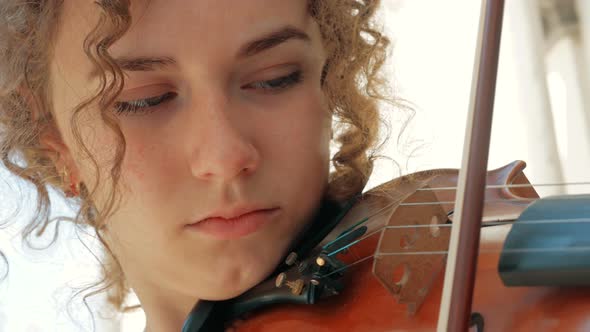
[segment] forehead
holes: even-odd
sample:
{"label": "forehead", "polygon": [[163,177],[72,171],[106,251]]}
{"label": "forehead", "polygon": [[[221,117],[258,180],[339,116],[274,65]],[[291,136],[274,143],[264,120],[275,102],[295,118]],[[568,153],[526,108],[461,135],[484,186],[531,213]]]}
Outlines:
{"label": "forehead", "polygon": [[[123,56],[131,54],[141,54],[156,55],[164,53],[171,54],[188,54],[192,57],[203,57],[203,61],[215,59],[226,54],[230,55],[240,44],[261,34],[288,24],[308,31],[310,21],[307,11],[307,0],[176,0],[131,0],[131,9],[132,23],[129,30],[109,50],[113,56]],[[59,25],[54,52],[54,70],[71,75],[84,75],[91,71],[92,65],[83,51],[84,39],[98,22],[101,11],[93,0],[65,0]]]}
{"label": "forehead", "polygon": [[[132,5],[132,16],[136,17],[130,31],[121,39],[121,43],[113,46],[112,51],[116,53],[128,47],[150,50],[150,37],[158,37],[159,47],[163,46],[172,49],[176,47],[189,48],[196,45],[200,49],[211,46],[231,44],[235,42],[244,41],[255,35],[268,31],[280,25],[290,24],[303,28],[307,22],[307,0],[206,0],[189,1],[185,0],[155,0],[146,5],[138,3]],[[177,43],[182,38],[183,43]],[[117,47],[122,44],[126,46]]]}

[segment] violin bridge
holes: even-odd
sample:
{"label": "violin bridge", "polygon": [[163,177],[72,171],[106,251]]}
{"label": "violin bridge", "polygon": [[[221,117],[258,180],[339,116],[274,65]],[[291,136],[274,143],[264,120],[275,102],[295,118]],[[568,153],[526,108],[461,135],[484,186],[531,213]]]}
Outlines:
{"label": "violin bridge", "polygon": [[448,213],[439,202],[434,192],[427,185],[406,197],[393,212],[382,233],[375,254],[373,265],[373,273],[381,283],[394,297],[398,303],[407,305],[407,309],[410,314],[415,314],[420,307],[428,293],[434,281],[445,266],[451,227],[441,227],[442,223],[446,225]]}

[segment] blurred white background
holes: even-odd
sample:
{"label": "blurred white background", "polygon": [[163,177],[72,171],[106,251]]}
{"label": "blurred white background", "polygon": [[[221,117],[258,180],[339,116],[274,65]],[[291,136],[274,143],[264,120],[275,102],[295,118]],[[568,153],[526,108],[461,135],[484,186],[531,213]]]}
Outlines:
{"label": "blurred white background", "polygon": [[[558,183],[588,181],[585,172],[590,160],[587,102],[587,81],[589,77],[585,64],[590,57],[590,2],[583,0],[507,0],[489,166],[495,168],[517,159],[526,160],[529,166],[525,171],[532,183]],[[409,115],[407,111],[391,110],[392,138],[384,153],[397,162],[379,162],[367,189],[397,176],[425,169],[459,167],[467,114],[480,5],[477,0],[384,0],[381,13],[385,27],[394,42],[388,68],[395,94],[412,103],[415,114],[401,137],[397,139],[401,127]],[[97,262],[76,236],[82,237],[87,245],[92,246],[92,239],[63,225],[58,242],[47,250],[35,251],[22,247],[15,228],[0,232],[0,248],[8,257],[10,264],[9,278],[0,284],[0,331],[20,332],[51,331],[92,331],[90,316],[79,295],[68,307],[68,302],[75,289],[95,280]],[[146,320],[141,312],[120,316],[98,313],[104,297],[89,297],[89,304],[94,312],[96,331],[142,331]],[[8,176],[8,172],[0,168],[0,217],[4,218],[14,211],[17,202],[33,199],[29,187]],[[542,195],[589,191],[589,186],[544,187],[539,190]],[[53,194],[52,215],[73,215],[72,208]],[[26,202],[19,219],[28,217]],[[22,191],[22,197],[14,195]]]}

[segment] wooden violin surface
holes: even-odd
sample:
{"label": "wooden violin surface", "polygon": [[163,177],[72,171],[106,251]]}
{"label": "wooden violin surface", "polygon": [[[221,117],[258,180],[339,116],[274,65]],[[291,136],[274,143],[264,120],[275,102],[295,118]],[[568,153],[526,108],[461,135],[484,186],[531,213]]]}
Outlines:
{"label": "wooden violin surface", "polygon": [[[333,331],[377,332],[408,331],[435,331],[442,289],[443,273],[439,275],[421,307],[414,315],[408,314],[406,306],[398,303],[392,297],[375,278],[371,272],[372,263],[368,260],[352,267],[345,277],[347,286],[342,294],[312,306],[291,305],[277,306],[262,313],[255,313],[245,321],[236,323],[236,330],[245,332],[296,331],[324,332]],[[510,287],[505,287],[498,274],[497,268],[499,257],[499,251],[494,253],[483,253],[479,255],[473,303],[473,311],[481,314],[484,320],[485,331],[527,332],[554,331],[590,331],[590,288]],[[501,249],[501,244],[496,240],[486,240],[487,234],[498,230],[483,228],[482,233],[482,248],[488,251],[493,248]],[[354,249],[349,254],[354,255]]]}
{"label": "wooden violin surface", "polygon": [[[365,220],[362,224],[366,229],[364,236],[343,250],[337,250],[334,257],[348,266],[341,279],[345,287],[338,295],[328,297],[312,305],[290,304],[276,305],[251,313],[233,324],[230,330],[243,332],[298,331],[322,332],[335,331],[387,332],[396,331],[436,331],[443,284],[444,269],[452,216],[457,170],[435,170],[395,179],[364,194],[364,198],[351,209],[330,235],[321,242],[320,246],[332,241],[349,228],[359,226],[359,220]],[[590,331],[590,288],[530,287],[508,287],[503,284],[498,271],[498,264],[506,236],[513,225],[508,223],[499,226],[482,227],[472,309],[483,322],[484,331]],[[488,185],[492,185],[486,192],[484,223],[519,214],[538,196],[523,172],[525,162],[515,162],[488,173]],[[471,331],[482,331],[474,325]]]}

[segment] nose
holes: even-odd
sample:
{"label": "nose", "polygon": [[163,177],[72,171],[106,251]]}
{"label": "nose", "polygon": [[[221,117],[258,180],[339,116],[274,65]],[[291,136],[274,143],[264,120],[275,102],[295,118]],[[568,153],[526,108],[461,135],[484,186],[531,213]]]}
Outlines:
{"label": "nose", "polygon": [[253,137],[248,137],[247,121],[240,112],[233,112],[227,98],[221,94],[208,94],[207,103],[203,103],[196,109],[190,110],[196,114],[193,118],[199,125],[190,127],[198,131],[197,140],[193,146],[191,156],[191,169],[193,176],[205,180],[215,180],[226,181],[238,176],[255,172],[260,162],[260,155],[253,143]]}

